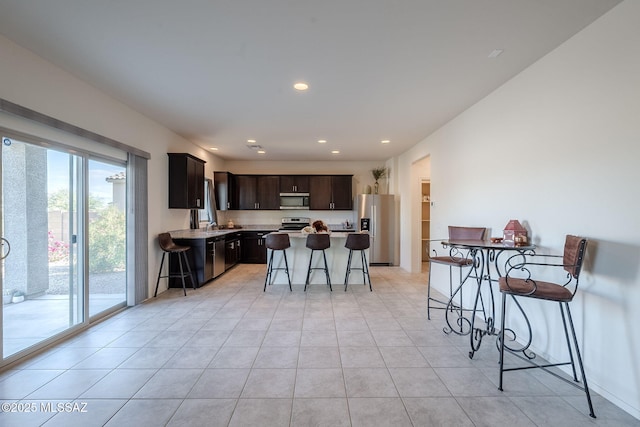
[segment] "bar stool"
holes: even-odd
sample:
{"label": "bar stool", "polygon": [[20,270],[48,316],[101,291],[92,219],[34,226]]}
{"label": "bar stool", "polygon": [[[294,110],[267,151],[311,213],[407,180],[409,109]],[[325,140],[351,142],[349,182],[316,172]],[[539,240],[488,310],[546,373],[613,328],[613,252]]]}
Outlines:
{"label": "bar stool", "polygon": [[[161,278],[181,278],[184,295],[186,295],[185,277],[189,277],[192,283],[193,289],[196,289],[196,284],[192,274],[188,260],[185,253],[191,248],[188,246],[183,246],[175,244],[169,233],[162,233],[158,235],[159,245],[163,252],[155,290],[154,297],[156,297],[158,292],[159,282]],[[166,276],[161,275],[166,253],[169,254],[169,263],[172,254],[177,256],[180,269],[180,274],[174,273],[173,275],[170,270]],[[186,265],[188,273],[185,273],[183,267],[183,260]]]}
{"label": "bar stool", "polygon": [[[324,270],[326,278],[327,284],[332,292],[332,290],[325,250],[330,247],[330,237],[328,233],[318,233],[316,234],[308,234],[306,241],[306,247],[311,249],[308,271],[307,273],[304,290],[306,291],[307,287],[309,284],[311,272],[313,270]],[[316,250],[321,250],[322,252],[324,263],[324,267],[312,267],[312,263],[313,255]]]}
{"label": "bar stool", "polygon": [[[290,291],[292,290],[291,282],[286,254],[286,249],[290,247],[290,241],[289,234],[285,233],[271,233],[266,236],[265,242],[266,248],[272,250],[269,259],[263,292],[266,292],[267,282],[270,286],[273,278],[272,274],[274,270],[285,270],[287,275]],[[273,267],[274,252],[278,250],[282,250],[285,264],[285,267]]]}
{"label": "bar stool", "polygon": [[[351,233],[347,235],[345,246],[349,250],[349,254],[345,280],[345,292],[347,291],[348,281],[351,270],[362,270],[364,285],[366,286],[367,278],[369,283],[370,291],[372,291],[371,283],[365,251],[370,247],[370,235],[367,233]],[[353,251],[360,251],[362,266],[361,268],[352,268],[351,266]]]}

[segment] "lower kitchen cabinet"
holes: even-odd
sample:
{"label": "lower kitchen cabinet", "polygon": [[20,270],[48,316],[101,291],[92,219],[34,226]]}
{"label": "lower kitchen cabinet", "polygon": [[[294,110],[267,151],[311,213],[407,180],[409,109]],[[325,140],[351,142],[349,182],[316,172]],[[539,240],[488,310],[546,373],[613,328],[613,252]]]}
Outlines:
{"label": "lower kitchen cabinet", "polygon": [[[224,236],[214,238],[198,239],[194,238],[190,239],[173,239],[176,244],[191,247],[186,253],[190,268],[195,277],[197,288],[221,274],[225,271],[225,241]],[[171,274],[180,274],[180,266],[177,257],[172,256],[169,263],[169,267]],[[182,282],[180,278],[171,278],[169,281],[169,287],[173,287],[182,288]],[[191,287],[191,283],[187,277],[185,283],[187,287]],[[182,267],[186,271],[186,265]]]}
{"label": "lower kitchen cabinet", "polygon": [[241,256],[242,263],[266,264],[267,260],[267,249],[266,249],[264,236],[272,231],[245,231],[243,234]]}
{"label": "lower kitchen cabinet", "polygon": [[225,239],[225,271],[231,268],[241,261],[241,256],[242,240],[241,233],[232,233],[234,234],[227,235]]}

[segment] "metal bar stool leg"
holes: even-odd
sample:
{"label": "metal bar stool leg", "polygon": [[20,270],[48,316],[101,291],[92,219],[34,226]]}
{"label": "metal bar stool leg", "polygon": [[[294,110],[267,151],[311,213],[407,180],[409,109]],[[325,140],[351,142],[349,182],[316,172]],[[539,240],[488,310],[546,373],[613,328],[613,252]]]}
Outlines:
{"label": "metal bar stool leg", "polygon": [[160,279],[164,261],[166,253],[164,252],[163,252],[161,260],[161,263],[158,275],[156,286],[155,290],[154,297],[157,297],[157,295],[159,284]]}
{"label": "metal bar stool leg", "polygon": [[290,276],[289,272],[288,263],[286,255],[286,250],[283,250],[283,255],[285,263],[285,270],[287,275],[290,291],[292,291],[292,285]]}
{"label": "metal bar stool leg", "polygon": [[182,258],[181,258],[179,253],[175,254],[177,255],[179,263],[180,271],[180,276],[181,278],[184,295],[185,296],[187,295],[186,291],[186,287],[184,277],[185,277],[183,269]]}
{"label": "metal bar stool leg", "polygon": [[190,267],[186,253],[186,251],[184,252],[182,252],[183,257],[186,265],[190,280],[191,280],[193,289],[195,290],[197,287],[195,279],[192,271]]}
{"label": "metal bar stool leg", "polygon": [[352,257],[353,250],[350,250],[349,253],[347,266],[346,270],[345,283],[345,292],[347,291],[348,281],[351,269],[351,265]]}
{"label": "metal bar stool leg", "polygon": [[271,250],[271,251],[267,268],[267,272],[266,274],[263,292],[267,291],[266,290],[267,284],[269,281],[270,277],[272,273],[273,259],[273,250]]}
{"label": "metal bar stool leg", "polygon": [[[365,252],[364,253],[364,249],[361,253],[362,253],[363,271],[367,272],[366,273],[366,276],[368,280],[370,289],[370,291],[372,291],[372,287],[369,270]],[[366,282],[365,285],[366,287]]]}
{"label": "metal bar stool leg", "polygon": [[564,307],[565,307],[569,325],[570,327],[577,358],[581,374],[585,392],[590,412],[589,414],[592,418],[596,418],[593,408],[592,402],[588,386],[587,380],[584,369],[581,355],[577,339],[573,322],[568,303],[564,303]]}
{"label": "metal bar stool leg", "polygon": [[325,250],[322,250],[324,262],[324,266],[325,274],[328,286],[330,287],[330,291],[332,291],[332,287],[330,277],[328,268],[328,264],[326,258]]}
{"label": "metal bar stool leg", "polygon": [[307,274],[305,282],[305,286],[304,291],[306,292],[308,284],[309,284],[311,271],[312,261],[314,250],[311,250]]}

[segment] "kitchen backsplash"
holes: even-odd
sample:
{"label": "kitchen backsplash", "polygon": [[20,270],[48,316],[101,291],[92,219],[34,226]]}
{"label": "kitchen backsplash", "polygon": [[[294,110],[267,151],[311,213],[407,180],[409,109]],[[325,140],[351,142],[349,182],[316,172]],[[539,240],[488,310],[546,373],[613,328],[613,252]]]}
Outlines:
{"label": "kitchen backsplash", "polygon": [[307,211],[303,210],[275,211],[253,211],[235,210],[233,211],[218,211],[217,214],[219,224],[225,224],[230,220],[239,226],[261,224],[272,224],[276,225],[280,224],[283,217],[308,217],[312,222],[319,219],[323,221],[327,224],[342,224],[348,221],[353,224],[354,220],[354,215],[352,211]]}

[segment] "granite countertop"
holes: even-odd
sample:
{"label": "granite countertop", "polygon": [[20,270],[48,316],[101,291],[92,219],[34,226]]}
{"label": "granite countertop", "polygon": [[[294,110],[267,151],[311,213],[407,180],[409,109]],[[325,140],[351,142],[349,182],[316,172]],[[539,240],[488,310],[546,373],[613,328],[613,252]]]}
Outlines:
{"label": "granite countertop", "polygon": [[215,230],[195,229],[188,229],[169,231],[172,238],[177,239],[205,239],[207,238],[223,236],[237,232],[244,231],[274,231],[278,229],[279,225],[252,225],[248,226],[244,226],[230,229],[227,228]]}

